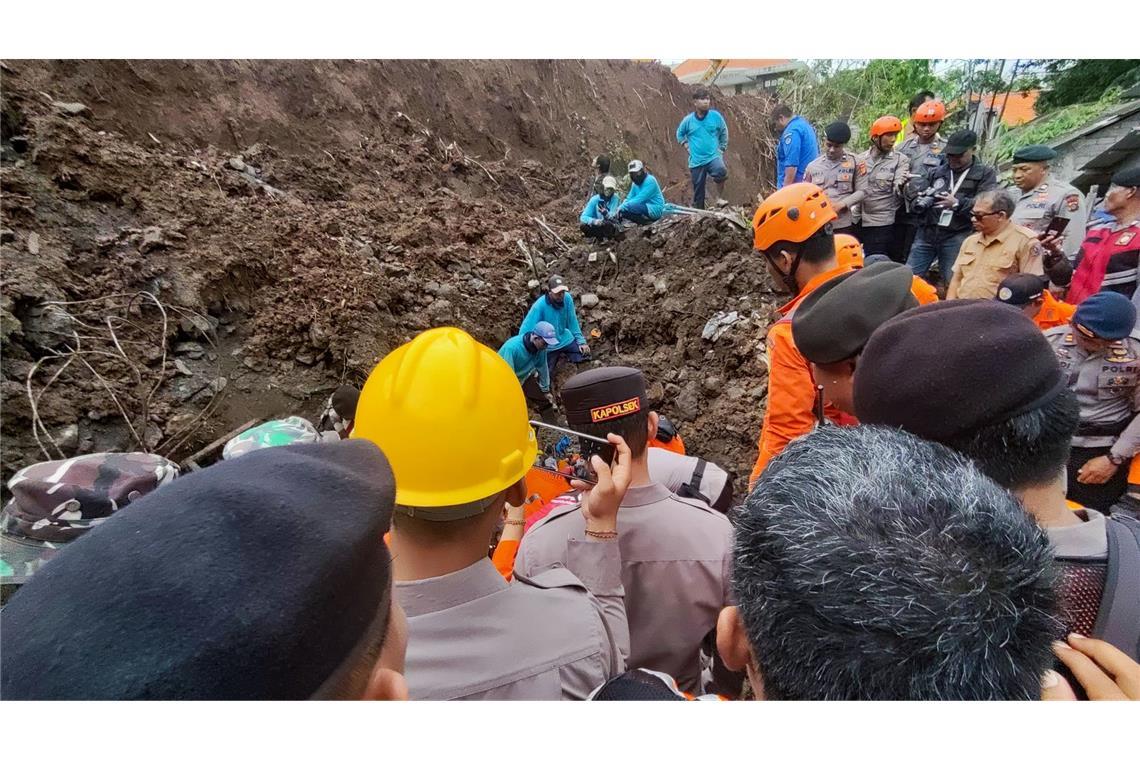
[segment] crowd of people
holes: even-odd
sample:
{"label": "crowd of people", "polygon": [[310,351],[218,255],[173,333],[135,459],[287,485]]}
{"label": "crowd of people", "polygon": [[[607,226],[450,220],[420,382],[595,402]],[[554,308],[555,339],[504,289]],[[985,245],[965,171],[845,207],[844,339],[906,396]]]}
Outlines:
{"label": "crowd of people", "polygon": [[[1085,229],[1084,204],[1042,169],[1050,154],[1035,145],[1014,157],[1019,200],[996,188],[995,171],[976,162],[973,134],[937,135],[945,106],[921,93],[909,114],[913,135],[892,115],[874,122],[867,152],[851,155],[849,127],[829,124],[822,157],[810,123],[781,107],[778,189],[758,205],[752,224],[757,261],[790,298],[767,334],[768,403],[746,497],[737,504],[727,469],[687,451],[675,428],[650,404],[646,374],[631,366],[596,366],[567,282],[555,274],[498,352],[454,326],[427,330],[382,358],[361,389],[338,389],[312,436],[301,421],[248,436],[218,463],[186,475],[151,454],[103,454],[35,465],[16,474],[2,520],[7,575],[23,577],[0,614],[0,696],[6,699],[525,699],[529,700],[844,699],[1140,699],[1140,466],[1140,342],[1134,301],[1140,242],[1140,171],[1117,173],[1104,201],[1109,218]],[[600,161],[582,232],[603,238],[623,223],[651,223],[664,213],[662,190],[640,161],[630,163],[631,193],[621,201],[607,163]],[[689,148],[694,204],[724,185],[727,126],[700,90],[676,137]],[[561,488],[541,499],[532,489],[543,423],[580,435],[583,468],[553,472]],[[938,260],[945,298],[922,276]],[[577,370],[561,385],[553,380],[563,359]],[[12,566],[13,546],[41,552]]]}

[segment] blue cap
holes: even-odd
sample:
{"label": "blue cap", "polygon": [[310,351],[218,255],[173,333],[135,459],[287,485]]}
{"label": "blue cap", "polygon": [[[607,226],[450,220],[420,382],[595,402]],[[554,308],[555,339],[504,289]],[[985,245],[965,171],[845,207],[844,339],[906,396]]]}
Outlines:
{"label": "blue cap", "polygon": [[548,346],[552,346],[557,345],[558,341],[557,335],[554,327],[549,322],[541,321],[535,325],[533,332],[543,339]]}
{"label": "blue cap", "polygon": [[1110,340],[1119,340],[1128,336],[1135,327],[1137,312],[1130,299],[1119,293],[1107,291],[1097,293],[1084,300],[1078,307],[1072,318],[1073,324],[1098,338]]}

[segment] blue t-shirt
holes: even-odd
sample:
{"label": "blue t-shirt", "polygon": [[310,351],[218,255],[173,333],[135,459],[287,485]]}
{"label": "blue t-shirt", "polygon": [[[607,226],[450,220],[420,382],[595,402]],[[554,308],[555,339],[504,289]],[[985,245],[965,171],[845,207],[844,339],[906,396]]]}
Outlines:
{"label": "blue t-shirt", "polygon": [[794,181],[799,182],[803,180],[805,170],[808,164],[819,156],[818,140],[815,131],[807,120],[797,114],[790,121],[783,131],[777,151],[777,189],[784,187],[784,175],[786,168],[794,166],[796,170]]}
{"label": "blue t-shirt", "polygon": [[621,202],[619,195],[615,192],[612,198],[606,199],[600,194],[593,195],[584,208],[580,216],[580,223],[586,224],[596,219],[608,220],[613,218],[616,214]]}
{"label": "blue t-shirt", "polygon": [[717,110],[709,110],[703,119],[698,118],[695,112],[689,114],[681,122],[677,130],[676,137],[678,143],[688,143],[689,153],[689,168],[703,166],[719,156],[726,150],[728,143],[728,132],[726,123],[722,115]]}
{"label": "blue t-shirt", "polygon": [[642,203],[646,205],[649,217],[655,220],[661,218],[665,209],[665,200],[658,182],[653,175],[647,175],[641,184],[631,184],[630,192],[624,202],[619,206],[619,210],[635,203]]}

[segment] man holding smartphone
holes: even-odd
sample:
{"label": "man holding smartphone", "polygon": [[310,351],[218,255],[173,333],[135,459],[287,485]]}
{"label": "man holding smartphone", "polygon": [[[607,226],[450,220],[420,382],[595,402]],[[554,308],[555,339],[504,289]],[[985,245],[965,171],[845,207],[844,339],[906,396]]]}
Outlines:
{"label": "man holding smartphone", "polygon": [[1056,151],[1045,145],[1029,145],[1018,148],[1013,157],[1012,176],[1014,184],[1021,192],[1012,218],[1013,222],[1028,228],[1039,234],[1060,226],[1055,220],[1071,220],[1062,230],[1062,250],[1070,261],[1075,258],[1084,235],[1085,222],[1087,215],[1084,196],[1074,187],[1051,175],[1049,162],[1057,156]]}
{"label": "man holding smartphone", "polygon": [[[657,434],[658,414],[649,410],[644,375],[638,370],[625,367],[606,367],[579,373],[562,386],[561,398],[570,428],[603,439],[610,432],[624,437],[632,456],[632,477],[618,513],[616,537],[621,552],[621,575],[630,635],[629,668],[643,667],[673,675],[683,690],[693,693],[702,691],[702,643],[714,628],[721,609],[730,603],[729,570],[733,531],[727,518],[702,501],[678,497],[650,476],[646,444]],[[523,538],[515,566],[516,572],[526,576],[566,565],[569,548],[587,526],[580,502],[559,504],[532,526]],[[733,674],[716,672],[714,665],[713,690],[728,696],[739,692],[740,679]]]}

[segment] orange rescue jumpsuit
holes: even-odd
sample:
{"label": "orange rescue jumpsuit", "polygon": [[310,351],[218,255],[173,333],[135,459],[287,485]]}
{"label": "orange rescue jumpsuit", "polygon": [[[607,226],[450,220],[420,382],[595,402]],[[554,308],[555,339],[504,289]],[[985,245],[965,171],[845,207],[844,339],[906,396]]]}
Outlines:
{"label": "orange rescue jumpsuit", "polygon": [[914,276],[913,279],[911,291],[918,302],[920,306],[938,302],[937,292],[935,287],[921,277]]}
{"label": "orange rescue jumpsuit", "polygon": [[1043,293],[1043,304],[1040,310],[1033,320],[1042,331],[1052,328],[1069,324],[1077,306],[1059,301],[1046,289]]}
{"label": "orange rescue jumpsuit", "polygon": [[[780,453],[790,441],[811,431],[816,423],[815,413],[816,387],[809,363],[794,345],[791,323],[794,310],[805,297],[828,280],[852,270],[850,266],[840,266],[818,275],[810,280],[796,297],[778,310],[784,316],[770,328],[767,335],[767,348],[769,368],[767,407],[758,444],[759,454],[748,483],[751,488],[771,459]],[[837,424],[844,425],[858,424],[855,418],[826,403],[824,410],[827,417]]]}

